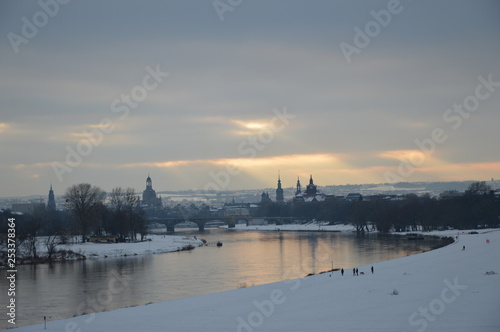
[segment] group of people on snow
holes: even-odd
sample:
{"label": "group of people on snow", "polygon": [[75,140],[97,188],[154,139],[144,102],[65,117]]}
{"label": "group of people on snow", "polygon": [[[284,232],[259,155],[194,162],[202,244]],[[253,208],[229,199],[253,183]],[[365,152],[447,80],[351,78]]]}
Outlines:
{"label": "group of people on snow", "polygon": [[[353,273],[353,276],[359,276],[359,272],[358,268],[354,268],[352,269]],[[344,269],[342,268],[340,269],[342,277],[344,274]],[[372,266],[371,266],[371,272],[373,275],[374,271],[374,267]],[[362,271],[361,274],[364,274]]]}

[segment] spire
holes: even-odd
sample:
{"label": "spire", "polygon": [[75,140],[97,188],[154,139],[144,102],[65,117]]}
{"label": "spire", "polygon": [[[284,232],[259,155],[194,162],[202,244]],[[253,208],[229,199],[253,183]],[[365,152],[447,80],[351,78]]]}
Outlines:
{"label": "spire", "polygon": [[151,180],[150,176],[148,172],[148,176],[146,180],[146,190],[152,190],[152,178]]}
{"label": "spire", "polygon": [[48,196],[48,200],[47,207],[48,209],[54,211],[56,210],[56,206],[54,192],[52,188],[52,184],[51,183]]}
{"label": "spire", "polygon": [[306,188],[306,192],[307,196],[312,197],[316,195],[317,193],[317,186],[313,183],[313,179],[311,174],[310,176],[310,181]]}
{"label": "spire", "polygon": [[284,195],[283,190],[281,184],[280,173],[278,170],[278,180],[276,192],[276,202],[280,203],[284,202]]}
{"label": "spire", "polygon": [[301,186],[299,176],[297,180],[296,191],[296,195],[297,195],[301,194],[302,190],[301,191]]}

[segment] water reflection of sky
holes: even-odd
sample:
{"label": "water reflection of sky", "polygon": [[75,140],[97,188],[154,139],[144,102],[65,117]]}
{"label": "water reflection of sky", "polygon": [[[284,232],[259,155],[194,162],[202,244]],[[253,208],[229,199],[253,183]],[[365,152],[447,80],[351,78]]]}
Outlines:
{"label": "water reflection of sky", "polygon": [[[192,234],[211,242],[220,240],[224,243],[223,247],[203,247],[190,251],[156,255],[119,258],[109,258],[66,263],[18,266],[18,326],[43,322],[43,315],[55,319],[71,317],[78,313],[95,311],[92,306],[107,310],[216,292],[301,277],[311,273],[317,273],[335,268],[345,268],[349,274],[352,267],[366,265],[427,250],[436,245],[436,241],[408,241],[402,237],[370,235],[360,236],[349,233],[317,232],[250,232],[210,229],[201,235],[197,232],[183,231],[178,234]],[[129,284],[123,290],[109,298],[102,296],[110,287],[110,281],[118,275],[126,279]],[[5,290],[6,280],[3,276],[0,280],[0,287]]]}

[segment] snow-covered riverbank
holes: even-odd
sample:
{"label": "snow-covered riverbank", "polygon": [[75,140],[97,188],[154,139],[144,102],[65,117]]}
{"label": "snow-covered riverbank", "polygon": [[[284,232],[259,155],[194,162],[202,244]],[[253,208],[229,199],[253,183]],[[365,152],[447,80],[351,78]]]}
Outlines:
{"label": "snow-covered riverbank", "polygon": [[[360,276],[354,276],[349,268],[342,277],[339,271],[298,279],[218,293],[88,315],[47,323],[47,331],[219,331],[398,331],[500,331],[500,261],[498,257],[500,250],[500,230],[483,230],[476,234],[460,233],[456,242],[443,248],[420,254],[374,264],[374,275],[370,270],[370,266],[358,266]],[[18,329],[20,331],[41,331],[45,327],[41,324]],[[456,236],[458,231],[433,232],[433,235]],[[125,287],[134,287],[130,283]]]}
{"label": "snow-covered riverbank", "polygon": [[[75,258],[84,256],[89,259],[110,257],[129,256],[153,254],[158,254],[182,250],[189,246],[196,247],[203,245],[202,241],[192,237],[161,235],[148,235],[148,241],[138,242],[116,243],[94,243],[90,242],[59,245],[55,246],[57,251],[73,252],[79,255],[73,255]],[[46,237],[40,237],[37,246],[37,255],[42,258],[47,256],[47,248],[45,245]]]}
{"label": "snow-covered riverbank", "polygon": [[147,237],[150,241],[123,243],[84,243],[76,244],[64,246],[60,246],[61,249],[70,249],[76,252],[80,252],[89,258],[98,258],[106,256],[112,257],[123,256],[153,254],[160,254],[180,250],[188,246],[192,246],[195,247],[203,245],[203,241],[190,237],[176,236],[164,235],[166,236],[155,235],[151,235]]}

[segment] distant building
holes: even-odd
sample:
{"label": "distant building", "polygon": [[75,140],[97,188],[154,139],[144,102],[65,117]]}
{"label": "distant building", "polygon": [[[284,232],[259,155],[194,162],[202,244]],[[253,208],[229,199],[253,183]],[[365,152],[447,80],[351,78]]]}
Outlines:
{"label": "distant building", "polygon": [[272,201],[270,197],[269,198],[269,193],[263,192],[261,195],[261,204],[264,203],[271,203]]}
{"label": "distant building", "polygon": [[19,212],[25,214],[29,214],[33,215],[35,212],[44,211],[45,209],[45,204],[43,203],[13,203],[12,206],[11,211],[14,212]]}
{"label": "distant building", "polygon": [[278,173],[278,182],[276,192],[276,202],[279,203],[283,203],[284,201],[284,193],[281,184],[280,176]]}
{"label": "distant building", "polygon": [[296,193],[294,198],[294,202],[320,202],[324,201],[326,196],[317,189],[317,185],[314,184],[313,179],[311,174],[309,183],[306,187],[306,190],[302,192],[301,187],[300,181],[298,178],[297,182],[297,186]]}
{"label": "distant building", "polygon": [[306,188],[305,195],[309,197],[312,197],[317,195],[317,186],[313,183],[313,179],[311,174],[309,183]]}
{"label": "distant building", "polygon": [[363,196],[361,194],[357,193],[350,193],[345,197],[346,201],[352,202],[357,201],[361,201],[363,200]]}
{"label": "distant building", "polygon": [[231,203],[225,203],[223,207],[221,213],[222,211],[223,216],[229,216],[248,215],[250,212],[250,203],[236,203],[234,199],[235,198],[233,198]]}
{"label": "distant building", "polygon": [[296,189],[295,196],[301,195],[302,191],[300,181],[300,179],[298,178],[296,186]]}
{"label": "distant building", "polygon": [[48,197],[47,209],[50,211],[55,211],[56,209],[56,204],[55,199],[54,192],[51,184],[49,192]]}
{"label": "distant building", "polygon": [[149,207],[161,207],[162,203],[161,198],[156,196],[156,193],[152,186],[152,181],[149,175],[148,176],[146,180],[146,188],[143,192],[142,199],[142,205],[148,206]]}

